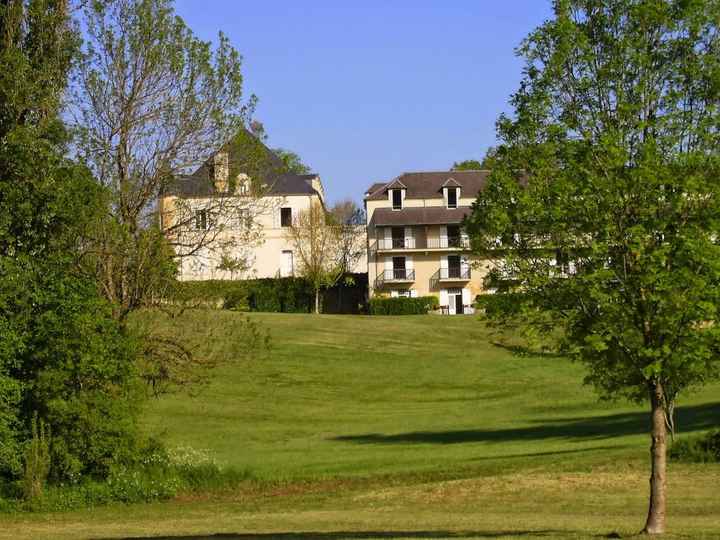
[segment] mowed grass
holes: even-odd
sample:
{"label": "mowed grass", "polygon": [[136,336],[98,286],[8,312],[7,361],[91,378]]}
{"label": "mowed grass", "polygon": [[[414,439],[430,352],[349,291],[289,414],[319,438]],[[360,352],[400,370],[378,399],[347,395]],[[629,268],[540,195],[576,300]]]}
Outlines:
{"label": "mowed grass", "polygon": [[[379,317],[252,314],[251,318],[272,333],[271,353],[251,362],[234,358],[241,343],[231,330],[240,313],[196,310],[179,319],[161,319],[169,331],[194,339],[209,336],[199,354],[225,360],[197,395],[175,394],[151,402],[143,418],[145,429],[170,444],[207,449],[224,465],[249,470],[256,479],[227,492],[179,498],[166,503],[130,507],[117,506],[59,514],[6,517],[0,538],[112,538],[156,535],[168,537],[278,538],[584,538],[617,532],[625,536],[641,529],[646,508],[649,444],[647,408],[623,402],[601,403],[592,389],[582,384],[584,368],[557,356],[519,356],[493,344],[491,335],[476,317],[407,316]],[[670,465],[668,521],[673,538],[720,538],[720,465]],[[683,436],[720,424],[720,384],[706,387],[680,402],[678,425]]]}
{"label": "mowed grass", "polygon": [[[144,420],[149,432],[160,434],[171,444],[210,449],[222,463],[246,469],[262,479],[299,479],[440,471],[462,475],[467,470],[492,473],[514,471],[521,467],[547,467],[552,470],[586,470],[589,466],[646,460],[648,453],[647,408],[626,403],[601,403],[593,389],[582,384],[585,368],[560,357],[519,356],[493,344],[489,331],[474,317],[407,316],[403,317],[315,316],[288,314],[254,314],[252,318],[272,333],[272,353],[263,359],[226,364],[215,372],[211,384],[194,397],[177,394],[152,403]],[[683,433],[710,428],[720,419],[719,385],[707,387],[680,404],[678,426]],[[226,312],[199,312],[175,325],[177,333],[196,333],[242,315]],[[232,337],[216,331],[213,354],[221,355],[232,348]]]}

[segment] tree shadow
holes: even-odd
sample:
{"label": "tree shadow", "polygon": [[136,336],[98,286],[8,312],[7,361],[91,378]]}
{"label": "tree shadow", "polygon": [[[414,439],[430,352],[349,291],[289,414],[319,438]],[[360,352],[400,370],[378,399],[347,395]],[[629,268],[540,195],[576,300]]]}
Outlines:
{"label": "tree shadow", "polygon": [[[512,536],[521,536],[531,538],[555,538],[559,535],[574,535],[578,532],[554,530],[510,530],[506,531],[347,531],[313,532],[249,533],[222,533],[207,535],[189,535],[167,536],[137,537],[128,537],[120,540],[146,540],[150,538],[154,540],[265,540],[269,539],[292,540],[340,540],[363,539],[397,539],[401,538],[418,539],[463,538],[500,538]],[[108,539],[94,539],[98,540],[110,540]]]}
{"label": "tree shadow", "polygon": [[549,358],[556,359],[567,359],[566,356],[559,352],[548,350],[541,350],[533,349],[527,346],[509,344],[498,341],[492,341],[491,344],[495,347],[503,349],[509,352],[514,356],[527,357]]}
{"label": "tree shadow", "polygon": [[[551,439],[601,440],[621,436],[647,433],[649,429],[649,413],[641,412],[634,412],[587,418],[580,417],[558,418],[529,427],[489,430],[480,429],[443,431],[419,431],[394,434],[372,433],[332,437],[332,440],[364,444],[459,444],[463,443],[525,441]],[[680,431],[696,431],[716,427],[720,416],[720,403],[712,403],[677,409],[677,426]]]}

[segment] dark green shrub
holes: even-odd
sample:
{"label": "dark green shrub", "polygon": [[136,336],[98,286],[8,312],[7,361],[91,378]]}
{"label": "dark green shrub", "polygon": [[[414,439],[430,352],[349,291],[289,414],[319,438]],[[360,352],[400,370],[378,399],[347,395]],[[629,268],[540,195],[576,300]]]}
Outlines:
{"label": "dark green shrub", "polygon": [[249,311],[249,306],[247,293],[247,289],[244,287],[237,287],[227,290],[223,299],[223,309],[246,312]]}
{"label": "dark green shrub", "polygon": [[375,297],[370,300],[370,315],[409,315],[426,314],[430,311],[439,308],[439,299],[435,296],[424,296],[415,298],[397,297],[393,298],[383,297]]}
{"label": "dark green shrub", "polygon": [[476,308],[484,313],[491,318],[501,316],[506,316],[517,315],[521,310],[524,299],[523,293],[498,293],[496,294],[486,294],[478,295],[475,300]]}
{"label": "dark green shrub", "polygon": [[311,312],[314,300],[314,293],[310,284],[305,279],[290,277],[286,278],[268,278],[238,281],[211,280],[178,282],[169,300],[192,304],[200,304],[208,306],[241,311],[302,313]]}
{"label": "dark green shrub", "polygon": [[702,435],[680,439],[674,442],[671,447],[669,453],[670,459],[674,461],[687,462],[720,462],[720,430],[714,430]]}

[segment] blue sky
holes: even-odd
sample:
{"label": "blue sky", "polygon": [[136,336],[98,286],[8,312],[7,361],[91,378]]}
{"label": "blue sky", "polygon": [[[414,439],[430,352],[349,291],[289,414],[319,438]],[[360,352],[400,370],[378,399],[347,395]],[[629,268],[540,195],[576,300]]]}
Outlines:
{"label": "blue sky", "polygon": [[343,1],[307,0],[264,1],[228,0],[176,0],[176,11],[201,39],[214,40],[221,29],[244,58],[245,91],[259,96],[256,118],[263,122],[269,135],[269,146],[292,149],[321,176],[331,202],[349,197],[360,203],[366,188],[375,181],[386,181],[405,171],[446,170],[456,161],[481,157],[495,141],[495,122],[500,112],[509,111],[508,99],[520,82],[522,62],[514,56],[514,49],[528,33],[550,15],[550,0]]}

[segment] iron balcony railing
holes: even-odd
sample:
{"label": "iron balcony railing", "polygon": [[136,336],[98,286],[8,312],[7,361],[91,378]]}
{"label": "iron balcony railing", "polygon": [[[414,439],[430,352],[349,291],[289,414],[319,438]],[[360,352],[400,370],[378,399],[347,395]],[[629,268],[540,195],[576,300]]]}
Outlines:
{"label": "iron balcony railing", "polygon": [[386,282],[407,282],[415,280],[415,273],[414,269],[403,269],[399,268],[397,269],[384,270],[376,277],[376,288],[382,287]]}
{"label": "iron balcony railing", "polygon": [[469,248],[469,241],[467,237],[457,236],[451,236],[439,238],[416,238],[412,237],[400,238],[381,238],[377,239],[377,250],[392,250],[415,249],[465,249]]}
{"label": "iron balcony railing", "polygon": [[471,279],[471,269],[468,267],[453,267],[441,268],[432,275],[430,279],[430,287],[435,289],[440,281],[467,281]]}

